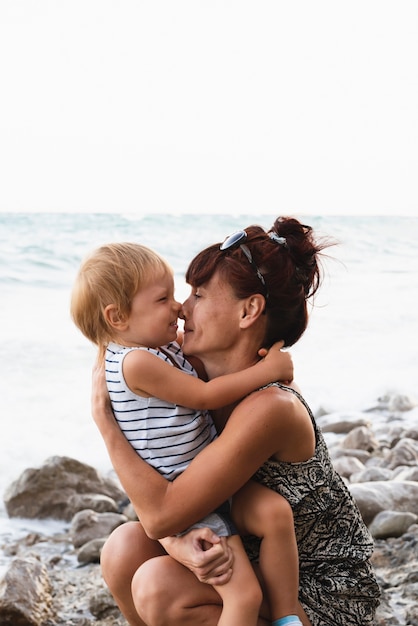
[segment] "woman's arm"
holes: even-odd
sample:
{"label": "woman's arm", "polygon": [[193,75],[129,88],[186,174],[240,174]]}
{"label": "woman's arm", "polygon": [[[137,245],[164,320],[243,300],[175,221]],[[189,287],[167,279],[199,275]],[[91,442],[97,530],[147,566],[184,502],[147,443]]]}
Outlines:
{"label": "woman's arm", "polygon": [[139,394],[157,397],[174,404],[200,409],[214,409],[223,407],[239,400],[258,388],[277,380],[288,380],[293,378],[293,367],[290,353],[280,351],[284,342],[279,342],[271,348],[266,356],[254,365],[244,370],[215,378],[207,382],[187,374],[178,368],[172,366],[148,351],[142,350],[133,350],[126,355],[123,362],[123,372],[126,383],[132,391]]}
{"label": "woman's arm", "polygon": [[102,367],[94,370],[93,381],[92,408],[93,416],[105,442],[111,460],[120,480],[140,519],[148,536],[155,539],[175,534],[182,531],[215,509],[241,487],[267,458],[273,455],[279,447],[277,442],[281,439],[280,425],[283,420],[277,419],[277,412],[285,408],[279,396],[268,389],[250,395],[234,410],[221,435],[195,458],[188,468],[173,483],[166,480],[137,454],[119,429],[112,412],[108,396]]}

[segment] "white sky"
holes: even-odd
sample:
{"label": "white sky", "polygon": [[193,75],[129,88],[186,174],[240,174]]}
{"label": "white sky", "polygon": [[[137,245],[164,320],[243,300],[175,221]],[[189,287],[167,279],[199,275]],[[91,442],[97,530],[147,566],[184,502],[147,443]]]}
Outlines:
{"label": "white sky", "polygon": [[66,211],[268,213],[287,212],[327,214],[385,214],[418,215],[418,0],[253,0],[166,0],[0,0],[0,211]]}

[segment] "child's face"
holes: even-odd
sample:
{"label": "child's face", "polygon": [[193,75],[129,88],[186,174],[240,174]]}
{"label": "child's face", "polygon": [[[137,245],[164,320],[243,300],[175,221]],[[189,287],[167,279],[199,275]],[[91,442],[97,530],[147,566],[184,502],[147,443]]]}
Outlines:
{"label": "child's face", "polygon": [[132,301],[132,305],[126,329],[123,334],[124,344],[130,346],[138,346],[157,347],[175,340],[177,336],[177,328],[178,316],[182,306],[174,299],[174,282],[171,274],[165,274],[153,280],[148,286],[143,287],[137,292]]}

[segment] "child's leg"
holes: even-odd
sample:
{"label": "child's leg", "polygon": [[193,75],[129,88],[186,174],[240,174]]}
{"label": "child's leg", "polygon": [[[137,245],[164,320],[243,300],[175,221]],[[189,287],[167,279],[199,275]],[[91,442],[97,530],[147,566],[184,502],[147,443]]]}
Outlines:
{"label": "child's leg", "polygon": [[299,578],[298,552],[295,534],[292,510],[288,502],[281,496],[275,492],[253,481],[249,481],[233,498],[232,507],[232,517],[241,535],[252,534],[261,539],[260,554],[260,566],[271,610],[272,621],[285,616],[297,615],[299,610],[298,594]]}
{"label": "child's leg", "polygon": [[221,597],[223,602],[223,607],[221,616],[217,626],[257,626],[259,613],[262,600],[262,592],[254,571],[246,554],[241,540],[238,535],[228,536],[228,543],[234,553],[233,571],[231,579],[226,584],[214,586],[214,587]]}

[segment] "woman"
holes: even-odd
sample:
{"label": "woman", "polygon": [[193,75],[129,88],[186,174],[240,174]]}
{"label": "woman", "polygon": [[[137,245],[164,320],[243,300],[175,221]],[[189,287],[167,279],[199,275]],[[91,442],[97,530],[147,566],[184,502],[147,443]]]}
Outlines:
{"label": "woman", "polygon": [[[283,495],[292,507],[299,554],[299,617],[305,626],[365,626],[372,623],[380,592],[368,562],[373,548],[371,538],[345,485],[333,468],[322,436],[309,409],[294,384],[287,386],[276,383],[250,394],[237,405],[216,412],[215,419],[220,436],[198,456],[179,478],[170,483],[139,459],[119,431],[99,384],[93,397],[93,414],[101,432],[118,475],[136,510],[147,535],[141,533],[139,523],[122,525],[109,539],[102,555],[103,576],[126,618],[134,626],[217,624],[220,612],[220,598],[210,585],[200,582],[179,560],[208,583],[218,574],[228,577],[229,563],[221,541],[208,534],[212,548],[205,553],[201,547],[204,533],[160,542],[176,560],[167,555],[155,540],[173,535],[201,518],[239,490],[251,477]],[[326,246],[315,241],[312,230],[291,218],[281,218],[267,234],[261,227],[252,226],[201,252],[190,264],[186,277],[193,291],[182,307],[185,326],[183,350],[202,360],[209,378],[237,371],[256,362],[260,348],[283,338],[288,347],[299,339],[307,325],[307,299],[314,294],[320,283],[319,252]],[[245,537],[247,549],[257,568],[258,539]],[[269,624],[269,606],[261,608],[259,624]],[[235,519],[238,529],[245,520]]]}

